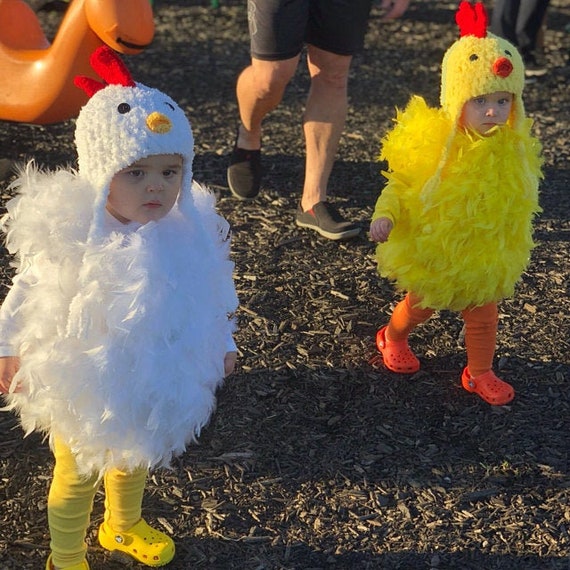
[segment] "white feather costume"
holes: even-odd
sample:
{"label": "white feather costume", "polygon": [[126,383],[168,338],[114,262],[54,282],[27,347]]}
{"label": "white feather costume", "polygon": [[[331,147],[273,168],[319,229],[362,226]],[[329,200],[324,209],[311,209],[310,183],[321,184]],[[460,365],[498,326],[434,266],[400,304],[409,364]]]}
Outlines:
{"label": "white feather costume", "polygon": [[[80,170],[42,173],[31,163],[14,184],[19,194],[9,202],[3,222],[9,251],[16,255],[17,276],[2,310],[0,332],[22,362],[12,386],[19,384],[21,391],[9,394],[9,407],[19,412],[26,433],[38,430],[64,441],[70,447],[82,472],[103,471],[112,466],[126,468],[165,466],[197,436],[215,408],[215,391],[224,378],[224,354],[236,348],[231,337],[234,324],[230,316],[238,307],[232,276],[233,264],[229,259],[228,223],[215,212],[214,197],[192,181],[193,140],[190,125],[179,105],[159,91],[135,83],[126,85],[110,85],[96,92],[78,115],[76,133]],[[177,203],[168,215],[155,223],[122,225],[104,210],[112,175],[144,156],[174,152],[184,157],[183,185]],[[171,128],[153,131],[150,116]]]}

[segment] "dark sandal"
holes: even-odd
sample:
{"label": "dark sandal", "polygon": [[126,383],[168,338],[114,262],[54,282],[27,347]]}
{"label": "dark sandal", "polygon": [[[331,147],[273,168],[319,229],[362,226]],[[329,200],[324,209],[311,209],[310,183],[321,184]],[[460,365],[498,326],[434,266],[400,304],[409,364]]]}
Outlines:
{"label": "dark sandal", "polygon": [[470,392],[475,393],[488,403],[492,405],[504,405],[510,402],[514,397],[514,390],[511,385],[505,382],[496,376],[492,370],[489,371],[476,377],[472,377],[467,367],[465,367],[462,374],[462,384],[465,389]]}
{"label": "dark sandal", "polygon": [[376,337],[376,345],[378,349],[382,354],[384,365],[391,371],[399,373],[413,373],[418,371],[420,367],[420,363],[409,347],[407,340],[397,341],[391,341],[386,339],[386,333],[387,325],[378,331]]}
{"label": "dark sandal", "polygon": [[227,181],[232,194],[237,198],[241,200],[253,200],[259,194],[262,175],[261,150],[247,150],[238,147],[239,129],[238,127],[234,146],[230,155],[229,165],[227,169]]}

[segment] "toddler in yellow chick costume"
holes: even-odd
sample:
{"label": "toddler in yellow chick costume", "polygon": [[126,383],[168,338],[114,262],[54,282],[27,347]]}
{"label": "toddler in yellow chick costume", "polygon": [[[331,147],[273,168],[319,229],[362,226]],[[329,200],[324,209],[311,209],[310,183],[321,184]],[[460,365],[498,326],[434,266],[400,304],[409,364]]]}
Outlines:
{"label": "toddler in yellow chick costume", "polygon": [[496,339],[499,300],[512,295],[517,281],[527,265],[533,245],[532,220],[539,211],[538,188],[541,175],[541,145],[531,134],[532,121],[525,116],[523,100],[524,70],[522,59],[514,46],[505,40],[487,33],[487,16],[483,4],[462,1],[455,16],[462,36],[445,53],[442,64],[441,108],[430,108],[422,97],[413,96],[406,109],[397,113],[396,126],[384,139],[380,158],[388,161],[387,183],[376,204],[370,228],[370,238],[376,242],[379,274],[395,281],[398,288],[407,291],[405,298],[395,308],[388,324],[377,332],[376,343],[387,368],[398,373],[414,373],[421,365],[408,344],[408,336],[415,327],[429,318],[435,310],[460,311],[464,320],[467,363],[462,375],[462,386],[493,405],[505,405],[514,398],[514,388],[495,375],[492,368]]}

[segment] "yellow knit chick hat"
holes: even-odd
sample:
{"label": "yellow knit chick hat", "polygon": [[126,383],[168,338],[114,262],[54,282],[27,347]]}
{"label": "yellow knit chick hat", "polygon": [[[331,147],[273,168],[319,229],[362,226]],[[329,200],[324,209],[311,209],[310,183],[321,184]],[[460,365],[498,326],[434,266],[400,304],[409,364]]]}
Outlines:
{"label": "yellow knit chick hat", "polygon": [[445,53],[442,63],[441,94],[440,98],[441,106],[454,122],[458,121],[465,103],[471,98],[499,91],[514,93],[514,101],[509,123],[515,129],[521,124],[525,117],[522,95],[524,87],[524,66],[522,58],[516,48],[508,41],[487,32],[488,17],[484,5],[480,2],[473,5],[467,1],[462,1],[456,13],[456,22],[459,26],[461,37]]}

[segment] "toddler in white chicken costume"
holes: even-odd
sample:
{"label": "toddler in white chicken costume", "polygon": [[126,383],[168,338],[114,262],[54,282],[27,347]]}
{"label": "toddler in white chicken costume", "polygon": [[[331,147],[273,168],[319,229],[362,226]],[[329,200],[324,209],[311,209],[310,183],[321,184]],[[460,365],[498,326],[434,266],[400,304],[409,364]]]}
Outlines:
{"label": "toddler in white chicken costume", "polygon": [[235,366],[236,348],[232,337],[237,300],[229,257],[229,225],[216,213],[214,196],[192,181],[193,135],[183,111],[168,95],[134,82],[121,60],[106,46],[93,53],[91,64],[106,83],[83,77],[75,80],[91,97],[78,116],[75,137],[78,154],[79,171],[40,172],[31,162],[13,186],[18,195],[8,203],[3,222],[9,251],[16,256],[16,277],[0,313],[0,391],[5,392],[9,407],[19,413],[24,430],[47,433],[56,461],[48,502],[51,550],[45,569],[88,570],[85,539],[94,496],[102,478],[106,487],[105,518],[99,529],[99,542],[107,550],[119,550],[149,566],[163,566],[175,556],[173,539],[147,525],[141,517],[141,504],[148,469],[167,465],[195,439],[215,408],[215,390]]}

